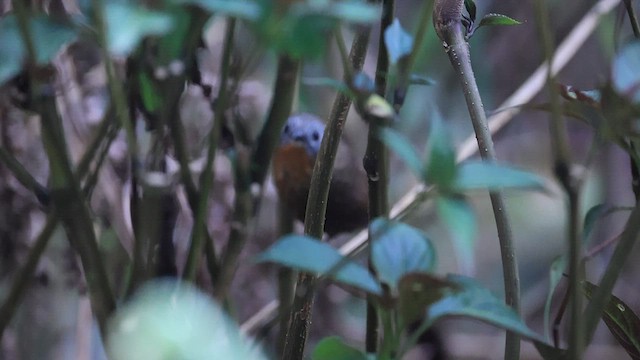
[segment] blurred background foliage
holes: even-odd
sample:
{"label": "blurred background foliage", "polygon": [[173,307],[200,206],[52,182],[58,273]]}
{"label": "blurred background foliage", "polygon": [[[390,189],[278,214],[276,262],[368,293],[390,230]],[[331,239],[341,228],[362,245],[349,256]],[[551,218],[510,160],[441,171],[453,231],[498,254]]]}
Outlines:
{"label": "blurred background foliage", "polygon": [[[62,230],[58,228],[48,246],[13,321],[2,337],[0,359],[99,359],[104,357],[79,267]],[[255,139],[269,106],[277,58],[264,44],[265,36],[277,47],[306,41],[317,57],[304,61],[295,112],[310,112],[327,119],[335,89],[314,85],[310,79],[343,76],[338,50],[327,38],[296,39],[299,24],[290,24],[292,37],[277,38],[268,33],[256,35],[249,26],[240,26],[235,44],[234,60],[239,74],[230,110],[248,132],[245,139]],[[547,193],[506,193],[513,226],[523,290],[523,317],[531,328],[542,334],[542,314],[548,289],[548,274],[552,261],[564,251],[566,215],[563,192],[556,185]],[[483,28],[471,39],[473,62],[486,109],[493,112],[542,62],[542,53],[534,22],[532,1],[502,0],[477,0],[478,13],[499,12],[524,22],[516,27]],[[429,30],[414,72],[430,77],[436,85],[411,87],[401,114],[400,129],[420,149],[424,148],[432,118],[440,118],[447,124],[455,144],[460,144],[473,132],[462,94],[435,32]],[[59,86],[74,95],[58,99],[71,156],[77,161],[91,140],[109,103],[104,67],[95,44],[82,37],[55,57],[54,64],[60,75]],[[117,134],[101,171],[91,201],[102,253],[114,254],[107,266],[113,284],[121,282],[132,238],[128,198],[131,191],[124,134]],[[251,259],[277,238],[277,194],[269,182],[243,254],[238,273],[232,285],[229,305],[233,316],[240,324],[276,296],[276,266],[254,263]],[[0,166],[0,299],[4,298],[12,279],[46,220],[36,199],[11,174],[5,166]],[[558,82],[582,89],[596,88],[609,77],[611,60],[616,50],[630,38],[629,26],[617,26],[623,17],[621,7],[602,18],[596,30],[557,77]],[[553,179],[548,130],[548,113],[525,110],[495,137],[498,159]],[[14,106],[19,97],[13,82],[0,87],[0,142],[44,185],[48,179],[47,161],[41,145],[38,121]],[[584,211],[599,203],[628,206],[634,205],[627,155],[615,145],[606,145],[598,152],[593,166],[589,168],[582,204]],[[313,323],[312,342],[327,334],[338,334],[352,344],[362,343],[365,302],[332,285],[322,291]],[[445,347],[453,358],[501,358],[503,339],[500,331],[474,322],[447,320],[438,325]],[[478,228],[475,277],[499,295],[502,290],[501,264],[488,194],[480,191],[469,196],[478,215]],[[206,136],[213,117],[207,100],[197,88],[189,86],[180,101],[180,112],[185,126],[190,165],[195,174],[202,171],[206,147]],[[212,239],[228,239],[234,196],[232,165],[220,152],[217,157],[208,224]],[[448,232],[442,227],[429,206],[423,206],[410,215],[408,222],[427,231],[437,249],[439,273],[460,272]],[[224,29],[224,18],[216,16],[208,20],[204,36],[206,48],[197,53],[202,82],[216,90]],[[124,59],[119,52],[128,53],[135,36],[150,35],[136,30],[143,21],[154,22],[151,28],[163,33],[167,27],[166,18],[148,13],[122,13],[111,14],[115,26],[128,27],[129,38],[113,41],[119,71],[123,71]],[[567,1],[549,0],[553,38],[558,44],[597,1]],[[186,198],[181,193],[173,238],[178,258],[178,269],[185,260],[192,220]],[[614,292],[634,309],[640,309],[638,266],[632,259]],[[580,122],[568,121],[572,156],[578,163],[586,159],[594,129]],[[392,157],[390,191],[392,204],[418,181],[404,163]],[[587,354],[590,358],[617,358],[626,356],[606,330],[600,332]],[[84,3],[71,0],[32,1],[29,5],[57,17],[80,13]],[[591,242],[595,245],[614,236],[622,229],[626,214],[617,213],[600,220]],[[352,110],[344,137],[362,155],[366,145],[366,126]],[[405,29],[416,29],[418,0],[398,1],[396,14]],[[10,42],[0,41],[0,69],[7,56],[19,56],[16,34],[1,33],[0,38],[14,37]],[[146,138],[144,126],[136,129],[142,154],[152,152],[154,144]],[[605,261],[597,257],[589,262],[588,274],[599,274]],[[363,71],[374,74],[376,56],[368,56]],[[275,335],[268,332],[252,335],[270,345]],[[0,13],[8,15],[11,1],[0,1]],[[536,352],[526,344],[523,358],[536,358]],[[166,166],[175,174],[178,164],[170,157]],[[352,39],[354,27],[344,33],[348,42]],[[378,46],[373,40],[369,52],[376,55]],[[203,285],[207,274],[203,270],[198,275]],[[538,96],[532,102],[544,102],[546,98]],[[224,241],[217,241],[218,251],[224,246]],[[166,186],[171,187],[173,179],[168,177]],[[372,38],[381,30],[375,27]],[[599,255],[607,259],[607,250]]]}

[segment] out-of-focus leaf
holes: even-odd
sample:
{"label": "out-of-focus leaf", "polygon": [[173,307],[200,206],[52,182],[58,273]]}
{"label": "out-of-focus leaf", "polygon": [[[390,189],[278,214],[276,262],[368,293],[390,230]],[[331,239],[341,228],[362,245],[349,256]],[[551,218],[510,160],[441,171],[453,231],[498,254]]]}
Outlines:
{"label": "out-of-focus leaf", "polygon": [[456,316],[474,319],[514,332],[528,339],[544,342],[542,338],[530,329],[526,325],[512,309],[505,305],[503,301],[494,296],[491,292],[473,279],[455,275],[449,275],[444,279],[440,279],[424,274],[417,275],[413,274],[402,279],[400,283],[400,311],[403,321],[407,323],[415,319],[415,309],[421,305],[424,310],[423,314],[427,317],[427,321],[432,323],[444,317]]}
{"label": "out-of-focus leaf", "polygon": [[447,196],[442,196],[437,198],[437,207],[439,215],[446,225],[448,230],[452,237],[455,251],[458,258],[460,268],[464,274],[472,274],[475,268],[475,241],[477,229],[477,223],[475,214],[470,204],[463,197]]}
{"label": "out-of-focus leaf", "polygon": [[393,22],[384,32],[384,39],[391,65],[395,65],[402,58],[409,55],[411,53],[413,45],[413,37],[408,33],[404,29],[396,17]]}
{"label": "out-of-focus leaf", "polygon": [[431,86],[436,84],[435,80],[429,77],[421,75],[415,74],[411,74],[409,80],[409,84],[414,85],[418,85]]}
{"label": "out-of-focus leaf", "polygon": [[174,22],[170,14],[151,10],[129,4],[113,2],[108,2],[106,6],[107,38],[109,51],[113,54],[120,56],[126,56],[135,49],[142,39],[148,36],[155,36],[162,35],[168,32],[172,29]]}
{"label": "out-of-focus leaf", "polygon": [[311,357],[312,360],[372,360],[372,358],[368,357],[365,353],[360,350],[346,344],[338,337],[328,337],[321,340],[316,346]]}
{"label": "out-of-focus leaf", "polygon": [[142,359],[151,360],[174,359],[254,359],[259,360],[267,358],[257,345],[242,335],[237,325],[225,313],[221,308],[206,295],[187,283],[165,280],[148,283],[139,290],[132,299],[119,308],[108,324],[107,351],[110,358],[121,360],[133,360]]}
{"label": "out-of-focus leaf", "polygon": [[549,291],[545,302],[544,313],[544,328],[545,338],[550,342],[550,336],[549,332],[550,328],[550,317],[551,303],[555,289],[560,281],[564,272],[566,268],[566,256],[562,255],[563,256],[559,256],[553,261],[549,270]]}
{"label": "out-of-focus leaf", "polygon": [[325,86],[333,89],[340,92],[349,94],[349,87],[343,82],[339,80],[327,77],[307,78],[302,78],[301,82],[305,85],[314,86]]}
{"label": "out-of-focus leaf", "polygon": [[370,225],[370,231],[372,238],[372,262],[380,280],[393,288],[397,288],[398,282],[403,275],[416,272],[429,272],[434,269],[436,260],[434,247],[423,232],[405,224],[380,218],[376,218]]}
{"label": "out-of-focus leaf", "polygon": [[416,176],[421,177],[424,172],[421,161],[413,146],[409,140],[395,130],[385,127],[380,131],[380,137],[385,144],[396,153],[398,157],[404,161],[409,168],[413,171]]}
{"label": "out-of-focus leaf", "polygon": [[[363,24],[371,23],[380,19],[381,6],[361,1],[341,1],[339,2],[317,2],[326,4],[324,10],[328,12],[331,15],[343,21],[352,23]],[[310,2],[310,4],[314,4],[314,2]]]}
{"label": "out-of-focus leaf", "polygon": [[637,70],[640,69],[640,41],[635,41],[625,46],[618,54],[613,61],[612,74],[612,80],[614,89],[620,94],[628,98],[635,103],[640,103],[640,72]]}
{"label": "out-of-focus leaf", "polygon": [[144,72],[140,72],[138,77],[139,83],[140,93],[141,97],[145,110],[151,113],[154,113],[159,110],[162,104],[162,100],[160,96],[157,91],[157,88],[150,77]]}
{"label": "out-of-focus leaf", "polygon": [[273,262],[307,272],[317,273],[334,279],[339,282],[359,288],[370,293],[380,295],[382,291],[380,286],[367,269],[353,262],[339,254],[337,250],[327,244],[306,236],[290,235],[282,238],[258,256],[257,260],[263,262]]}
{"label": "out-of-focus leaf", "polygon": [[563,349],[556,348],[544,342],[534,340],[533,343],[537,350],[544,360],[568,360],[567,351]]}
{"label": "out-of-focus leaf", "polygon": [[474,0],[465,0],[464,3],[466,9],[470,16],[471,21],[474,22],[475,22],[476,16],[476,6]]}
{"label": "out-of-focus leaf", "polygon": [[[618,297],[611,295],[610,299],[606,305],[602,317],[605,323],[613,335],[623,348],[625,349],[632,359],[640,359],[640,320],[630,307]],[[591,299],[593,293],[598,287],[586,280],[583,285],[583,289],[587,298]]]}
{"label": "out-of-focus leaf", "polygon": [[596,221],[600,218],[607,212],[608,208],[605,204],[598,204],[589,209],[585,217],[583,227],[582,236],[582,240],[583,244],[587,244],[591,232],[595,226]]}
{"label": "out-of-focus leaf", "polygon": [[[76,38],[77,34],[73,28],[65,24],[55,22],[48,17],[40,16],[30,18],[29,24],[36,55],[36,60],[39,65],[47,64],[58,52],[63,45],[72,41]],[[27,51],[23,44],[22,38],[15,15],[10,14],[0,18],[0,84],[19,73],[27,55]]]}
{"label": "out-of-focus leaf", "polygon": [[178,4],[193,4],[198,6],[211,12],[226,16],[239,18],[241,19],[254,21],[259,19],[263,14],[263,9],[257,1],[249,0],[172,0]]}
{"label": "out-of-focus leaf", "polygon": [[445,191],[451,189],[457,174],[457,168],[455,158],[455,152],[450,140],[449,135],[445,128],[443,123],[439,116],[433,116],[428,142],[429,159],[426,167],[424,176],[426,181],[435,185],[441,190]]}
{"label": "out-of-focus leaf", "polygon": [[501,14],[490,13],[484,16],[479,23],[478,28],[482,26],[492,26],[499,25],[506,26],[517,25],[521,24],[521,22],[505,15]]}
{"label": "out-of-focus leaf", "polygon": [[485,162],[467,162],[460,165],[458,169],[458,175],[455,180],[454,188],[461,191],[480,189],[496,190],[505,189],[522,189],[545,190],[545,184],[544,179],[533,173],[498,164]]}

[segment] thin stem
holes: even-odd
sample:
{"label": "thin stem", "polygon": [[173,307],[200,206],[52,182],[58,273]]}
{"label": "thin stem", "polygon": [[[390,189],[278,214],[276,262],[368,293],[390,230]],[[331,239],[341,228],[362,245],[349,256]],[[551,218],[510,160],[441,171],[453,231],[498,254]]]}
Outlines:
{"label": "thin stem", "polygon": [[[382,126],[376,121],[370,121],[369,125],[367,146],[363,162],[367,175],[368,180],[369,220],[379,217],[388,217],[389,208],[388,197],[388,179],[389,175],[388,152],[384,144],[379,137],[379,133]],[[375,79],[376,94],[386,98],[387,78],[390,69],[389,58],[384,37],[384,30],[392,24],[395,11],[395,0],[383,0],[380,24],[381,31],[378,40],[378,52]],[[366,352],[375,353],[378,346],[379,333],[377,311],[370,295],[367,299],[367,307],[365,345]],[[369,252],[369,271],[375,272],[371,262],[372,254]],[[385,333],[385,341],[390,341],[386,339],[392,334]]]}
{"label": "thin stem", "polygon": [[49,196],[47,188],[40,184],[16,158],[4,147],[0,147],[0,159],[11,172],[14,176],[22,185],[33,193],[41,204],[45,206],[49,203]]}
{"label": "thin stem", "polygon": [[11,288],[0,309],[0,340],[5,329],[9,323],[17,308],[23,295],[26,291],[41,256],[46,248],[47,244],[59,222],[56,213],[52,212],[47,218],[46,224],[41,231],[29,253],[25,263],[13,280]]}
{"label": "thin stem", "polygon": [[[323,234],[327,200],[335,159],[342,132],[351,103],[351,99],[344,94],[339,93],[334,101],[328,124],[326,128],[318,155],[314,167],[307,204],[305,218],[305,234],[320,239]],[[303,355],[312,315],[312,308],[314,295],[313,291],[317,279],[312,275],[302,272],[298,277],[284,349],[282,358],[288,360],[301,359]],[[354,39],[349,56],[350,62],[354,70],[360,70],[364,62],[369,36],[369,30],[365,29],[357,33]]]}
{"label": "thin stem", "polygon": [[551,72],[554,46],[550,30],[549,16],[545,1],[539,0],[536,3],[536,14],[538,29],[546,59],[551,63],[547,70],[546,87],[551,100],[552,107],[550,127],[552,153],[554,157],[554,168],[556,177],[562,185],[567,195],[568,203],[569,220],[567,236],[569,256],[569,286],[568,290],[570,306],[569,353],[570,358],[580,359],[584,350],[583,319],[581,315],[582,309],[583,296],[580,288],[583,277],[583,272],[581,263],[582,255],[582,243],[580,235],[579,186],[579,181],[571,175],[570,155],[566,127],[561,114],[560,101],[555,85],[554,77]]}
{"label": "thin stem", "polygon": [[286,55],[281,55],[278,62],[278,67],[270,109],[266,120],[262,130],[258,137],[257,144],[252,155],[251,178],[252,183],[262,184],[266,176],[273,152],[277,144],[282,127],[290,114],[294,100],[300,65],[300,61],[293,59]]}
{"label": "thin stem", "polygon": [[221,66],[221,75],[219,91],[216,102],[213,125],[210,131],[208,140],[209,144],[207,152],[205,167],[200,177],[200,188],[199,199],[193,227],[194,227],[191,243],[183,276],[187,280],[193,281],[198,267],[204,234],[207,230],[206,222],[209,196],[214,176],[214,170],[215,153],[220,135],[225,111],[227,103],[227,87],[235,27],[235,18],[228,18]]}
{"label": "thin stem", "polygon": [[[471,64],[469,46],[465,38],[465,28],[462,22],[462,0],[455,1],[448,1],[438,0],[434,6],[434,24],[438,35],[445,44],[445,48],[451,63],[461,82],[468,109],[477,139],[482,160],[492,162],[496,160],[496,154],[490,132],[488,128],[486,116]],[[519,275],[511,227],[506,212],[505,204],[501,192],[490,192],[490,196],[500,244],[505,290],[505,303],[512,307],[516,313],[520,313]],[[520,352],[520,338],[516,333],[508,331],[506,336],[505,353],[505,359],[518,359]]]}
{"label": "thin stem", "polygon": [[[30,82],[30,101],[34,109],[41,117],[43,143],[49,160],[50,171],[51,197],[53,208],[59,210],[65,210],[59,212],[69,240],[72,246],[79,254],[85,273],[93,310],[102,331],[104,333],[108,317],[115,308],[115,301],[97,245],[97,241],[88,207],[82,196],[80,185],[78,180],[73,172],[68,154],[61,122],[55,103],[55,93],[48,82],[42,81],[36,75],[33,67],[36,63],[37,55],[33,46],[27,46]],[[24,25],[20,27],[22,38],[25,44],[29,44],[33,38],[28,25],[28,16],[20,1],[14,1],[20,23]]]}
{"label": "thin stem", "polygon": [[634,9],[631,0],[623,0],[630,22],[634,35],[636,38],[640,38],[640,26],[639,26],[637,17]]}
{"label": "thin stem", "polygon": [[634,246],[640,234],[640,207],[637,203],[630,215],[624,230],[617,246],[612,256],[599,284],[585,310],[582,315],[585,319],[584,331],[586,344],[592,338],[605,306],[609,299],[614,286],[627,260],[631,254]]}

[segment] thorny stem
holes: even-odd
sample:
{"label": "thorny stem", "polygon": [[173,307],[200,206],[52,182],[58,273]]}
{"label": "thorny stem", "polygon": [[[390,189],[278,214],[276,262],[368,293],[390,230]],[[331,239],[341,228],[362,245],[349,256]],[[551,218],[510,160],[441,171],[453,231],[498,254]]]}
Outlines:
{"label": "thorny stem", "polygon": [[[334,101],[328,124],[325,131],[319,153],[315,163],[307,204],[305,219],[305,234],[320,239],[323,235],[327,198],[335,159],[342,131],[351,103],[350,98],[344,94],[339,93]],[[302,273],[298,277],[282,359],[288,360],[301,359],[303,355],[312,315],[312,308],[314,295],[313,291],[317,279],[312,274]],[[353,70],[360,70],[364,62],[369,36],[369,28],[356,33],[349,56]]]}
{"label": "thorny stem", "polygon": [[[477,140],[480,154],[483,160],[491,162],[496,161],[496,155],[483,106],[472,68],[469,47],[465,37],[465,27],[462,22],[462,14],[463,0],[437,0],[434,5],[433,20],[436,32],[445,45],[445,49],[452,65],[460,79]],[[496,223],[501,252],[505,291],[505,303],[512,307],[516,313],[520,313],[519,275],[512,234],[503,197],[501,192],[489,192]],[[520,351],[520,338],[516,333],[507,331],[505,347],[505,359],[518,359]]]}

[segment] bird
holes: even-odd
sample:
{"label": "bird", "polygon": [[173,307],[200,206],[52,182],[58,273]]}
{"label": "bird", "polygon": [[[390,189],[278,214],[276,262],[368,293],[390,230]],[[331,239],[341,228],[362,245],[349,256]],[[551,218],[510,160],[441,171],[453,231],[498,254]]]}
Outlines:
{"label": "bird", "polygon": [[[282,130],[279,143],[275,151],[272,163],[272,172],[277,191],[280,199],[294,216],[300,221],[304,221],[307,201],[313,169],[320,147],[325,127],[324,123],[315,115],[308,113],[298,113],[290,116],[287,120]],[[341,141],[339,145],[329,190],[325,220],[325,232],[331,237],[337,234],[349,232],[362,228],[368,223],[368,194],[367,177],[361,162],[359,163],[348,145],[345,141]]]}

